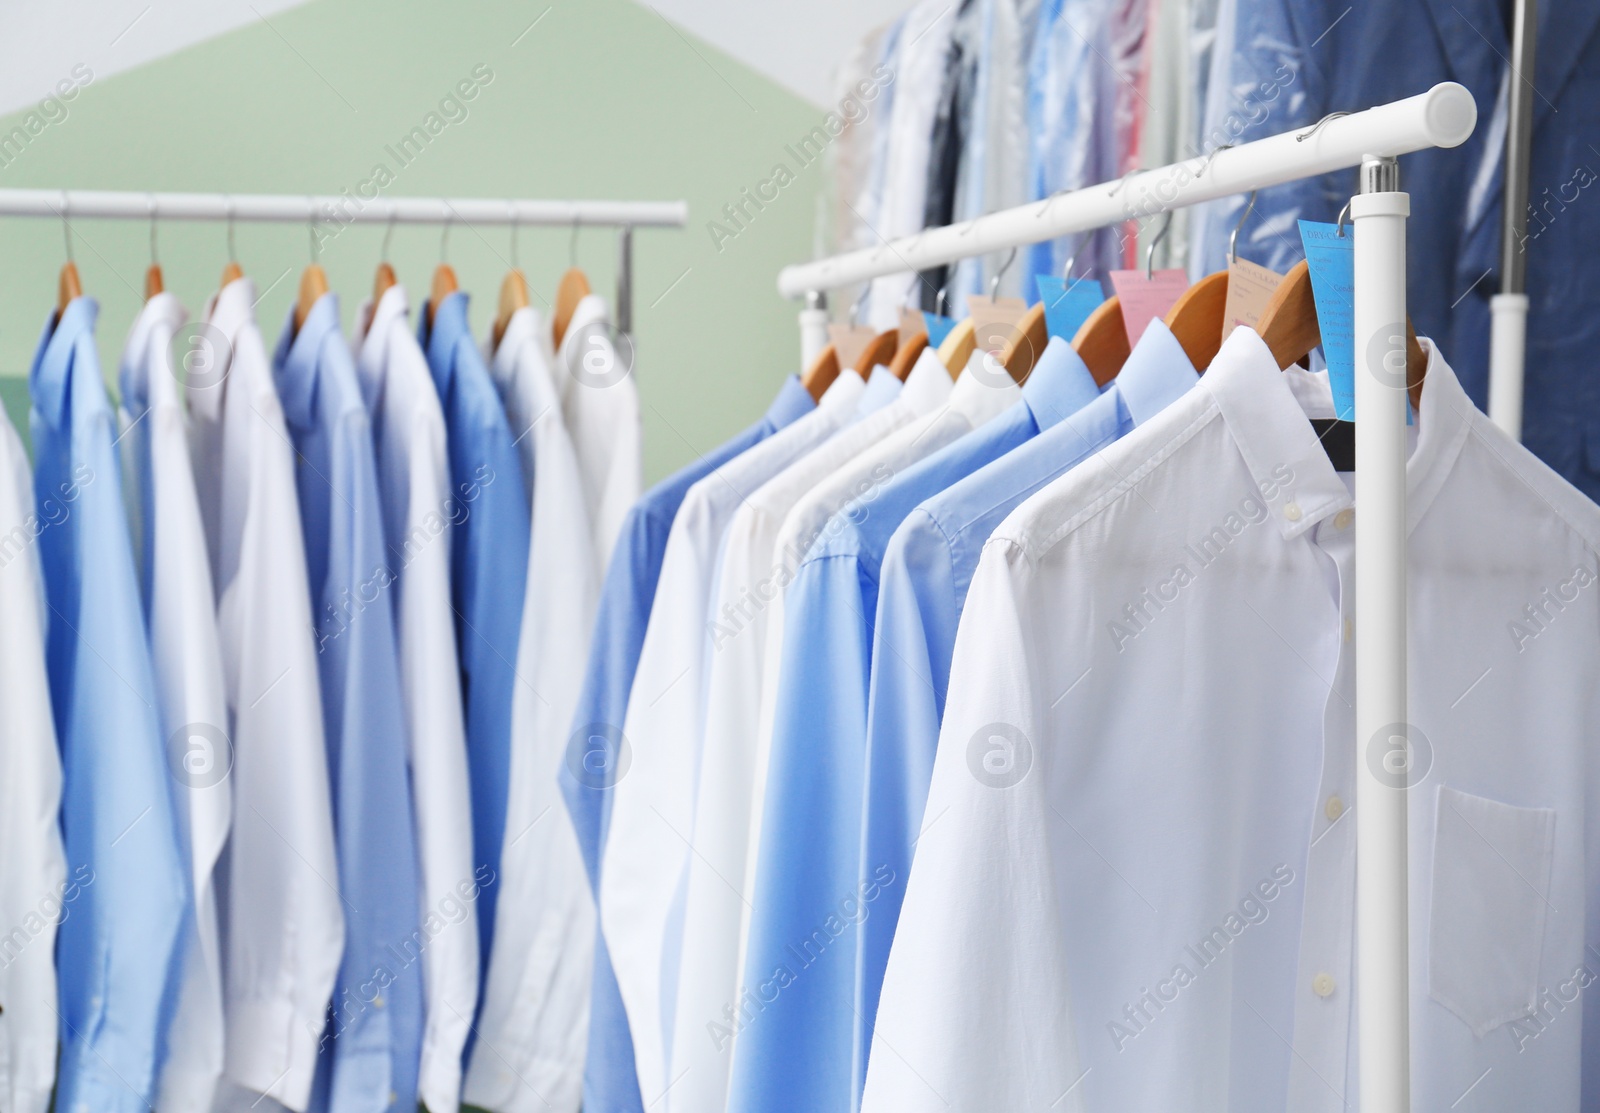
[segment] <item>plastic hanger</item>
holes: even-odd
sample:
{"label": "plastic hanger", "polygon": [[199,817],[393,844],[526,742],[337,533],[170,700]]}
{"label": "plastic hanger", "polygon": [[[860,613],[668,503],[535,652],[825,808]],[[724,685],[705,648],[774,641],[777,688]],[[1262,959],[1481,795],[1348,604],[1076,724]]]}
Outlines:
{"label": "plastic hanger", "polygon": [[225,202],[226,210],[226,230],[228,263],[226,263],[221,276],[220,287],[224,287],[231,282],[243,277],[242,267],[236,262],[237,257],[234,234],[234,216],[231,198],[227,198]]}
{"label": "plastic hanger", "polygon": [[162,269],[158,261],[156,215],[154,198],[152,195],[149,199],[149,233],[151,262],[145,274],[144,295],[147,301],[164,291],[164,282]]}
{"label": "plastic hanger", "polygon": [[576,308],[580,301],[592,292],[589,281],[576,262],[576,242],[580,223],[574,220],[569,247],[569,268],[560,279],[551,324],[553,344],[559,349]]}
{"label": "plastic hanger", "polygon": [[314,215],[308,225],[312,260],[302,272],[294,314],[294,324],[297,332],[304,324],[316,303],[329,289],[327,277],[318,260],[319,247],[316,235],[316,223]]}
{"label": "plastic hanger", "polygon": [[390,244],[395,223],[393,208],[389,218],[380,251],[380,261],[375,272],[372,296],[373,307],[376,306],[388,289],[397,285],[397,275],[388,261]]}
{"label": "plastic hanger", "polygon": [[[1194,367],[1202,372],[1207,368],[1221,346],[1229,284],[1229,270],[1224,270],[1202,278],[1183,294],[1168,312],[1165,321]],[[1256,202],[1256,192],[1252,191],[1245,209],[1230,236],[1229,257],[1232,262],[1237,262],[1237,239]]]}
{"label": "plastic hanger", "polygon": [[447,216],[443,226],[440,244],[440,261],[433,272],[427,309],[428,322],[431,327],[437,307],[447,298],[459,289],[457,278],[452,266],[447,261],[447,249],[450,221]]}
{"label": "plastic hanger", "polygon": [[83,293],[78,270],[73,259],[70,223],[68,219],[68,196],[63,192],[61,209],[66,255],[66,260],[60,270],[58,280],[58,319],[72,301]]}
{"label": "plastic hanger", "polygon": [[530,305],[529,290],[525,276],[519,265],[518,252],[518,226],[513,216],[511,227],[511,267],[501,282],[496,316],[492,328],[492,347],[497,350],[512,317],[517,311]]}
{"label": "plastic hanger", "polygon": [[[1292,268],[1266,305],[1257,325],[1257,331],[1282,370],[1305,360],[1321,340],[1308,264],[1304,259]],[[1407,387],[1414,409],[1420,410],[1420,396],[1428,359],[1416,337],[1409,317],[1406,324]],[[1347,207],[1338,217],[1337,232],[1342,236]]]}

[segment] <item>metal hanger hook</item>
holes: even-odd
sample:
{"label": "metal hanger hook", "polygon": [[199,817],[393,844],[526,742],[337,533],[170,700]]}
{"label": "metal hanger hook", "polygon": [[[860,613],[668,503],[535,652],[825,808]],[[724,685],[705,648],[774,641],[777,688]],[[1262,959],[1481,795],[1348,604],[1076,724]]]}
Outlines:
{"label": "metal hanger hook", "polygon": [[519,252],[519,226],[515,202],[508,200],[508,207],[510,215],[510,259],[512,269],[520,269]]}
{"label": "metal hanger hook", "polygon": [[1240,232],[1253,209],[1257,196],[1257,191],[1252,190],[1249,196],[1248,202],[1238,222],[1230,235],[1229,246],[1229,255],[1232,262],[1238,262],[1237,247],[1237,239]]}
{"label": "metal hanger hook", "polygon": [[234,205],[231,195],[225,195],[224,200],[226,223],[226,241],[228,258],[228,262],[236,262],[237,256],[235,244],[235,218]]}
{"label": "metal hanger hook", "polygon": [[869,298],[873,283],[869,280],[864,283],[861,291],[854,303],[851,313],[851,324],[856,326],[860,323],[862,312]]}
{"label": "metal hanger hook", "polygon": [[1351,203],[1347,201],[1341,210],[1337,218],[1336,225],[1336,233],[1339,238],[1345,238],[1345,233],[1344,228],[1346,219],[1349,213]]}
{"label": "metal hanger hook", "polygon": [[154,193],[147,195],[147,202],[149,218],[149,238],[151,266],[159,265],[157,245],[157,208]]}
{"label": "metal hanger hook", "polygon": [[581,219],[575,211],[569,243],[569,268],[577,268],[576,250],[579,230],[581,226]]}
{"label": "metal hanger hook", "polygon": [[949,275],[947,270],[947,275],[945,283],[940,286],[936,293],[934,311],[937,316],[946,316],[945,310],[948,304]]}
{"label": "metal hanger hook", "polygon": [[391,241],[396,222],[396,212],[394,207],[391,203],[385,231],[380,250],[380,261],[388,264]]}
{"label": "metal hanger hook", "polygon": [[313,264],[319,263],[320,246],[316,233],[316,216],[314,199],[308,196],[308,235],[310,246],[310,256]]}
{"label": "metal hanger hook", "polygon": [[448,262],[448,238],[451,226],[450,213],[447,212],[442,225],[439,253],[440,263],[442,266]]}
{"label": "metal hanger hook", "polygon": [[65,248],[66,258],[69,263],[75,263],[73,252],[69,215],[69,195],[64,189],[61,193],[61,206],[60,210],[62,221],[62,226]]}
{"label": "metal hanger hook", "polygon": [[999,286],[1004,276],[1015,261],[1018,253],[1018,248],[1013,246],[1005,260],[992,278],[990,286],[990,296],[991,302],[996,298]]}
{"label": "metal hanger hook", "polygon": [[1146,281],[1153,280],[1153,258],[1156,248],[1169,230],[1173,219],[1173,211],[1169,209],[1166,213],[1161,229],[1151,241],[1147,248],[1146,255]]}
{"label": "metal hanger hook", "polygon": [[1205,157],[1205,160],[1197,176],[1204,176],[1209,170],[1212,163],[1218,154],[1235,146],[1233,143],[1225,143],[1212,148]]}
{"label": "metal hanger hook", "polygon": [[1320,119],[1308,130],[1295,136],[1296,142],[1302,142],[1314,135],[1322,126],[1331,120],[1349,115],[1348,111],[1336,111],[1329,113]]}

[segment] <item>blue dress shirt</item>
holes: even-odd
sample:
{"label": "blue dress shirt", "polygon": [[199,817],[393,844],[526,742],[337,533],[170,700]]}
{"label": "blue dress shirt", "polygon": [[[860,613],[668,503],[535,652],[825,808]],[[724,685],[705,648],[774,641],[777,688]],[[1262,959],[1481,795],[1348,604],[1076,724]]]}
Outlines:
{"label": "blue dress shirt", "polygon": [[468,328],[466,295],[458,291],[433,308],[425,303],[419,317],[419,337],[444,408],[452,493],[443,514],[452,524],[452,604],[457,617],[471,795],[475,866],[483,880],[479,884],[480,985],[486,984],[493,934],[509,780],[511,711],[531,534],[530,511],[519,458],[498,392]]}
{"label": "blue dress shirt", "polygon": [[[596,617],[585,684],[575,716],[571,745],[558,777],[593,887],[598,891],[602,855],[609,823],[612,785],[623,770],[619,741],[672,522],[690,486],[718,467],[816,408],[797,376],[789,376],[762,420],[648,490],[630,511],[613,552]],[[590,1113],[643,1113],[627,1018],[603,937],[597,926],[583,1108]]]}
{"label": "blue dress shirt", "polygon": [[747,950],[746,985],[759,986],[785,963],[798,977],[741,1035],[736,1046],[731,1110],[844,1109],[852,1105],[861,1087],[852,1083],[855,1049],[855,934],[849,929],[823,946],[799,944],[849,897],[858,924],[870,919],[885,892],[905,885],[905,872],[858,879],[862,783],[867,737],[869,687],[880,564],[896,528],[912,509],[1046,424],[1089,403],[1100,393],[1089,371],[1065,342],[1055,338],[1026,382],[1021,403],[917,463],[879,490],[856,501],[837,514],[801,564],[783,605],[791,619],[784,632],[758,874]]}
{"label": "blue dress shirt", "polygon": [[274,378],[298,458],[297,483],[314,615],[346,942],[312,1093],[312,1108],[348,1112],[415,1108],[423,1022],[419,876],[393,609],[386,597],[395,580],[388,566],[372,430],[350,350],[340,331],[337,296],[327,293],[318,300],[297,333],[290,318],[273,357]]}
{"label": "blue dress shirt", "polygon": [[[55,1107],[65,1113],[144,1113],[153,1098],[179,975],[176,946],[190,899],[184,853],[155,705],[155,684],[122,493],[113,418],[98,363],[94,337],[97,303],[81,296],[47,322],[30,373],[37,512],[43,528],[37,539],[48,614],[47,670],[63,773],[61,818],[71,896],[63,899],[57,942],[61,1052]],[[12,1023],[49,1023],[37,1016]]]}
{"label": "blue dress shirt", "polygon": [[[923,816],[944,707],[959,617],[985,542],[1005,517],[1033,493],[1157,413],[1198,381],[1196,373],[1175,338],[1158,319],[1146,332],[1118,376],[1101,395],[1067,417],[1038,408],[1024,393],[1038,430],[992,458],[911,512],[892,537],[882,564],[874,634],[859,848],[859,874],[863,882],[885,872],[896,877],[862,924],[858,956],[856,1007],[858,1011],[856,1097],[861,1093],[882,980]],[[1055,338],[1047,349],[1077,362],[1076,352]]]}

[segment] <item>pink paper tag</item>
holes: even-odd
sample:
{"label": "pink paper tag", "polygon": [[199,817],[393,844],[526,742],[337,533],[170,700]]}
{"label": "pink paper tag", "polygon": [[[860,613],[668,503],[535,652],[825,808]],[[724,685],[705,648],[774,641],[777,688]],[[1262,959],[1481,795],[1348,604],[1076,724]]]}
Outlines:
{"label": "pink paper tag", "polygon": [[1165,315],[1189,287],[1186,272],[1180,269],[1157,269],[1149,279],[1142,270],[1113,270],[1109,276],[1121,306],[1123,319],[1130,345],[1136,345],[1151,320]]}

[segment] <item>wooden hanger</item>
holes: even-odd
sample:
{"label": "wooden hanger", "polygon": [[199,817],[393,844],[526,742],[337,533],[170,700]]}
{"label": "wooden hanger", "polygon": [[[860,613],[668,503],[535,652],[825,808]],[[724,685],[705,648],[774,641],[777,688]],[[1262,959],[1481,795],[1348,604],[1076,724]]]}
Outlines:
{"label": "wooden hanger", "polygon": [[327,277],[323,268],[317,263],[313,262],[306,267],[301,276],[294,315],[295,328],[297,331],[302,327],[316,303],[329,289]]}
{"label": "wooden hanger", "polygon": [[433,321],[435,312],[443,301],[459,289],[457,278],[452,266],[442,262],[434,270],[431,283],[427,311],[430,327]]}
{"label": "wooden hanger", "polygon": [[928,346],[928,336],[925,330],[915,333],[907,340],[899,346],[889,367],[890,371],[895,377],[903,382],[909,374],[911,369]]}
{"label": "wooden hanger", "polygon": [[812,364],[803,374],[801,379],[802,385],[815,402],[820,402],[823,395],[838,377],[842,370],[835,346],[830,343],[824,347]]}
{"label": "wooden hanger", "polygon": [[153,262],[147,269],[145,277],[144,290],[144,295],[147,301],[164,291],[164,284],[162,270],[159,264]]}
{"label": "wooden hanger", "polygon": [[552,340],[557,349],[561,344],[574,312],[580,301],[591,293],[589,281],[582,270],[574,266],[569,268],[563,275],[558,285],[555,307],[552,313]]}
{"label": "wooden hanger", "polygon": [[73,299],[81,297],[83,292],[78,271],[74,262],[70,259],[60,268],[58,284],[58,314],[63,313]]}
{"label": "wooden hanger", "polygon": [[385,292],[397,284],[397,276],[391,265],[386,261],[381,261],[376,268],[374,280],[372,298],[374,305],[380,300]]}
{"label": "wooden hanger", "polygon": [[889,329],[878,334],[870,340],[858,358],[854,366],[855,371],[865,379],[877,365],[892,365],[899,343],[897,329]]}
{"label": "wooden hanger", "polygon": [[1103,387],[1116,377],[1129,355],[1130,349],[1119,298],[1114,295],[1096,308],[1079,329],[1072,342],[1073,347],[1088,368],[1097,385]]}
{"label": "wooden hanger", "polygon": [[1164,318],[1165,323],[1173,333],[1194,368],[1203,372],[1221,347],[1228,288],[1228,272],[1224,270],[1204,277],[1183,293]]}
{"label": "wooden hanger", "polygon": [[238,263],[230,260],[225,266],[222,273],[220,285],[225,286],[229,283],[243,277],[243,273],[242,269]]}
{"label": "wooden hanger", "polygon": [[[1257,331],[1282,370],[1304,360],[1321,341],[1308,263],[1303,260],[1293,267],[1268,302],[1258,322]],[[1427,357],[1408,318],[1406,323],[1407,387],[1413,408],[1420,412],[1422,387],[1427,365]]]}
{"label": "wooden hanger", "polygon": [[1017,331],[1002,352],[1000,360],[1007,372],[1019,386],[1024,382],[1033,369],[1049,340],[1044,306],[1042,301],[1028,309],[1017,325]]}
{"label": "wooden hanger", "polygon": [[523,272],[518,268],[512,268],[505,276],[500,287],[496,317],[492,327],[492,347],[497,349],[513,316],[517,311],[530,305],[529,289]]}
{"label": "wooden hanger", "polygon": [[959,377],[976,347],[977,340],[973,321],[969,317],[957,323],[939,346],[938,354],[941,361],[953,376]]}

